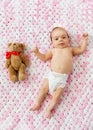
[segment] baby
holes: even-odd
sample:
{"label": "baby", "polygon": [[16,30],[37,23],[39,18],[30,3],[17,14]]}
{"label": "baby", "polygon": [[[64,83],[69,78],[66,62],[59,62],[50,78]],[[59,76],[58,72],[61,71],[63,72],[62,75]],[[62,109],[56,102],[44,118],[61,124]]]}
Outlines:
{"label": "baby", "polygon": [[42,103],[48,92],[51,94],[52,94],[52,100],[51,100],[49,105],[46,111],[46,117],[50,119],[52,115],[52,111],[53,109],[56,105],[61,96],[64,91],[64,87],[66,86],[66,81],[67,83],[68,76],[71,72],[73,68],[73,56],[81,54],[86,50],[87,43],[88,39],[88,35],[87,33],[83,34],[81,41],[80,46],[76,47],[71,47],[70,44],[70,40],[69,36],[67,32],[64,28],[60,27],[55,27],[52,31],[50,35],[51,41],[53,45],[53,49],[50,49],[46,54],[42,54],[37,47],[34,49],[34,53],[38,56],[37,57],[43,61],[47,61],[47,60],[51,59],[51,67],[48,74],[47,75],[44,80],[43,85],[37,99],[36,104],[30,109],[33,111],[38,110],[41,106]]}

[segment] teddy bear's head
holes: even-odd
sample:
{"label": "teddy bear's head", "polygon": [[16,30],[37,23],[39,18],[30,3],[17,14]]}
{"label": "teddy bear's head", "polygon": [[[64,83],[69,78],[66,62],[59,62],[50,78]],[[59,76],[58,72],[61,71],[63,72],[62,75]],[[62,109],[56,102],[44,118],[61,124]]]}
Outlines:
{"label": "teddy bear's head", "polygon": [[21,43],[9,43],[8,46],[8,50],[12,52],[12,51],[23,52],[25,48],[25,45]]}

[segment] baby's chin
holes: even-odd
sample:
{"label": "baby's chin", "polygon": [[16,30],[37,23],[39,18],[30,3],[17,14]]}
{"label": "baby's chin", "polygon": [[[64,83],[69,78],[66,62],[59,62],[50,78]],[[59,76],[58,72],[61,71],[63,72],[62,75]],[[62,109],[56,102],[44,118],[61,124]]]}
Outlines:
{"label": "baby's chin", "polygon": [[70,46],[68,45],[61,45],[57,46],[53,46],[56,48],[66,48]]}

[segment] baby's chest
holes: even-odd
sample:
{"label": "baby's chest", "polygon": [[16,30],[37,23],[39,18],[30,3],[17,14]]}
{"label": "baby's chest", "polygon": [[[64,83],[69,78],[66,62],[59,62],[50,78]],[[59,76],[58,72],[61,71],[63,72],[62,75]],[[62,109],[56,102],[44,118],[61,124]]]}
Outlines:
{"label": "baby's chest", "polygon": [[62,49],[54,51],[53,56],[58,58],[65,57],[63,58],[68,57],[72,57],[72,53],[71,49]]}

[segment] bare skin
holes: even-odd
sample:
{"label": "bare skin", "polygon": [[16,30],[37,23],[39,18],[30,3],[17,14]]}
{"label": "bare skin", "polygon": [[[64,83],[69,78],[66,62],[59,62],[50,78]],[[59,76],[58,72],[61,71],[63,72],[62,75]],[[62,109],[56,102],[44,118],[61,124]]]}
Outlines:
{"label": "bare skin", "polygon": [[[47,61],[47,60],[51,59],[51,71],[53,71],[59,73],[64,73],[68,74],[71,73],[71,72],[73,68],[73,56],[81,54],[84,52],[85,52],[87,44],[88,38],[88,34],[86,33],[82,35],[82,40],[81,38],[80,46],[76,47],[71,47],[69,43],[70,41],[69,37],[65,29],[60,27],[56,27],[56,29],[55,27],[51,33],[51,40],[53,45],[53,49],[49,50],[46,54],[42,54],[39,50],[37,46],[34,50],[34,52],[37,56],[37,57],[43,61]],[[52,100],[50,101],[50,105],[48,107],[46,111],[46,117],[50,119],[52,115],[51,112],[57,104],[64,90],[64,89],[58,86],[58,88],[53,92],[52,96]],[[49,84],[48,79],[45,79],[43,83],[43,85],[37,99],[36,104],[30,109],[33,111],[38,110],[41,106],[41,105],[44,100],[46,96],[49,91]]]}

